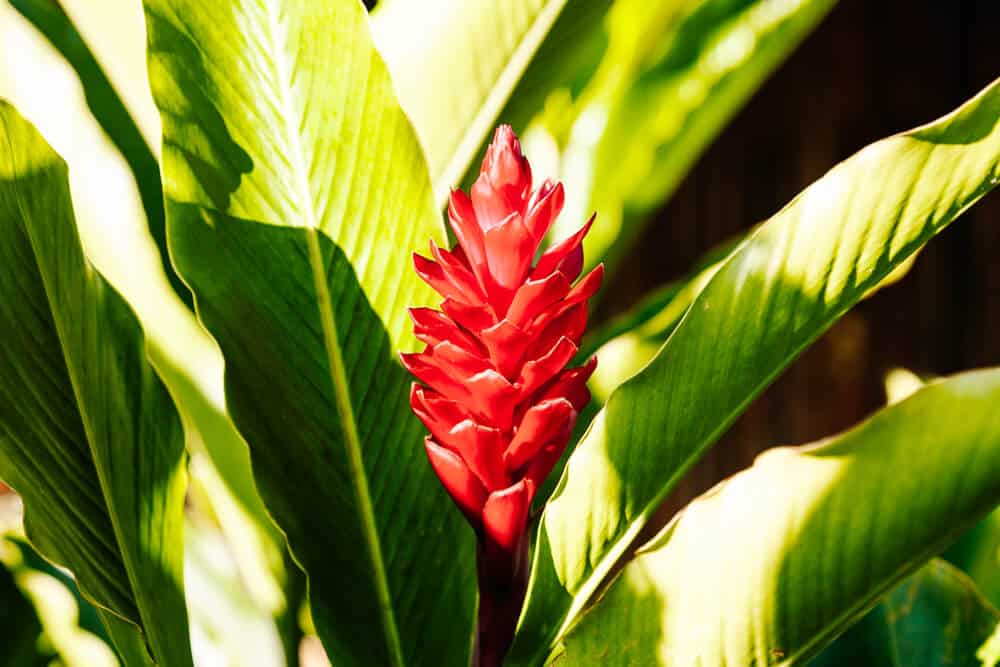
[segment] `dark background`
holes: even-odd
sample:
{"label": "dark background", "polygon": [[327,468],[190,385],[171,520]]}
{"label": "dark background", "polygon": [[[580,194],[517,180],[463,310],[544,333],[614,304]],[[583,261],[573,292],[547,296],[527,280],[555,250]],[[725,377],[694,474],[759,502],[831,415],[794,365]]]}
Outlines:
{"label": "dark background", "polygon": [[[625,308],[652,287],[684,275],[703,253],[771,215],[830,168],[871,142],[935,119],[967,100],[1000,74],[1000,0],[964,1],[843,0],[759,91],[708,150],[667,205],[658,212],[633,250],[631,261],[621,263],[606,292],[624,296],[618,303]],[[723,478],[751,464],[756,454],[771,446],[804,443],[843,430],[885,404],[883,381],[886,372],[897,365],[922,374],[939,375],[1000,363],[1000,192],[991,193],[927,245],[904,280],[856,306],[825,334],[756,401],[688,477],[667,504],[674,509]]]}

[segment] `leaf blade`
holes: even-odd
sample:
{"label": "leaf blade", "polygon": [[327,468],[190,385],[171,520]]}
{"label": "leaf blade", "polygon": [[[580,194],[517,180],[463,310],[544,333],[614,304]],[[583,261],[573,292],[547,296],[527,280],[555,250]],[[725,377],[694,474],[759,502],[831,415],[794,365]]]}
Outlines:
{"label": "leaf blade", "polygon": [[[556,50],[563,40],[578,39],[576,22],[563,19],[570,14],[582,14],[589,29],[611,4],[608,0],[508,0],[470,3],[450,0],[417,3],[389,2],[373,11],[372,27],[377,44],[392,73],[403,107],[411,117],[427,156],[436,200],[443,205],[450,189],[459,183],[496,121],[527,120],[521,106],[511,106],[521,77],[533,70],[533,59],[540,49],[562,57],[573,48],[573,42]],[[537,103],[541,98],[534,90],[525,95]],[[482,40],[484,33],[492,36],[488,43]],[[499,114],[516,112],[514,119]],[[464,54],[459,60],[454,57],[456,52]]]}
{"label": "leaf blade", "polygon": [[347,450],[350,475],[361,515],[365,542],[374,566],[377,598],[387,636],[391,662],[397,665],[403,665],[403,655],[392,607],[383,557],[375,523],[374,509],[362,458],[362,446],[359,435],[339,337],[318,234],[315,230],[308,230],[306,236],[310,261],[319,308],[320,317],[338,414],[341,421]]}
{"label": "leaf blade", "polygon": [[[725,2],[699,0],[677,4],[667,49],[645,66],[625,92],[610,101],[605,128],[595,149],[592,195],[588,207],[601,213],[609,224],[590,236],[586,251],[592,264],[604,260],[612,266],[621,261],[655,208],[671,196],[701,154],[756,91],[836,5],[836,0]],[[640,26],[646,8],[635,11]]]}
{"label": "leaf blade", "polygon": [[191,295],[170,266],[167,251],[165,217],[158,162],[128,110],[71,19],[58,2],[40,2],[36,0],[11,0],[11,5],[38,30],[72,67],[84,89],[88,107],[96,120],[125,160],[137,185],[150,232],[160,253],[163,269],[175,293],[188,308],[192,306]]}
{"label": "leaf blade", "polygon": [[[219,343],[226,359],[226,397],[233,419],[248,443],[261,496],[289,539],[293,554],[308,573],[316,629],[337,664],[439,663],[460,665],[468,661],[475,590],[470,532],[447,500],[422,453],[422,429],[405,402],[409,383],[393,353],[415,346],[404,306],[430,303],[432,295],[402,259],[416,244],[445,238],[419,144],[394,95],[387,70],[369,40],[366,15],[355,2],[264,4],[242,0],[206,4],[185,0],[147,0],[151,85],[164,122],[164,169],[170,252],[194,293],[200,318]],[[434,612],[446,602],[455,618]]]}
{"label": "leaf blade", "polygon": [[182,571],[181,526],[185,481],[182,427],[171,398],[147,361],[144,335],[132,310],[85,258],[75,227],[65,165],[28,122],[4,102],[0,102],[0,223],[4,227],[3,264],[19,270],[5,273],[0,287],[6,305],[0,313],[6,331],[11,332],[0,359],[0,472],[25,498],[25,532],[43,555],[72,569],[83,592],[99,606],[141,630],[152,654],[164,665],[190,665]]}
{"label": "leaf blade", "polygon": [[[572,620],[672,486],[748,404],[809,343],[917,249],[1000,181],[1000,85],[997,81],[950,115],[921,128],[878,142],[833,169],[762,226],[725,261],[650,364],[615,391],[575,452],[542,520],[522,631],[519,657],[550,643]],[[644,405],[663,406],[658,410],[635,408]],[[558,619],[554,628],[547,618]]]}
{"label": "leaf blade", "polygon": [[[572,664],[585,664],[600,639],[598,627],[608,636],[612,623],[629,627],[640,579],[643,599],[657,598],[661,606],[658,620],[642,619],[630,658],[644,664],[798,664],[812,656],[872,608],[878,599],[1000,502],[1000,419],[991,407],[1000,396],[1000,369],[966,373],[931,385],[845,433],[811,445],[772,449],[759,456],[755,464],[693,502],[629,564],[607,594],[566,638]],[[993,622],[977,628],[980,643],[1000,618],[990,609]],[[974,655],[978,643],[966,649]]]}

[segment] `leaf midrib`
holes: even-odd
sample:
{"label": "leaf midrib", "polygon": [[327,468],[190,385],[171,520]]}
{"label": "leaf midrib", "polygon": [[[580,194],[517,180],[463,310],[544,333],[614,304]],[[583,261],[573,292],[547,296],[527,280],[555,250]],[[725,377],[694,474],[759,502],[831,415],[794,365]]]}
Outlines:
{"label": "leaf midrib", "polygon": [[368,555],[372,563],[373,578],[386,637],[387,646],[393,665],[405,665],[397,625],[393,611],[385,567],[375,521],[375,514],[361,453],[361,446],[342,351],[337,334],[336,322],[328,284],[326,266],[323,261],[319,238],[320,230],[305,164],[305,155],[301,139],[291,119],[300,117],[291,88],[291,70],[286,58],[283,24],[274,2],[267,2],[267,10],[273,56],[277,77],[276,90],[281,107],[289,159],[302,210],[306,218],[305,230],[311,267],[336,408],[340,418],[353,489],[355,493]]}

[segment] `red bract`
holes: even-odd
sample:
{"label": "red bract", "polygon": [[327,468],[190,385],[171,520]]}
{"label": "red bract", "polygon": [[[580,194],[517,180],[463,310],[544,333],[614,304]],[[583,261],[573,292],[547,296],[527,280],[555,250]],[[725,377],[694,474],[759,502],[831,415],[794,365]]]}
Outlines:
{"label": "red bract", "polygon": [[423,353],[402,355],[404,365],[424,384],[414,384],[410,405],[432,434],[426,438],[427,455],[441,481],[482,538],[511,551],[525,530],[528,508],[537,489],[557,461],[569,437],[577,415],[590,398],[585,383],[595,364],[593,360],[581,368],[564,369],[577,351],[587,320],[587,299],[600,287],[604,269],[599,266],[573,285],[583,266],[582,240],[592,222],[587,222],[577,233],[547,250],[534,267],[531,263],[541,242],[564,204],[563,185],[546,180],[533,192],[530,167],[510,126],[499,127],[469,196],[457,189],[450,195],[449,220],[459,243],[451,252],[430,243],[430,259],[414,253],[416,272],[444,298],[440,311],[424,308],[410,309],[417,338],[427,344]]}
{"label": "red bract", "polygon": [[481,542],[481,589],[483,556],[499,570],[505,558],[515,562],[526,549],[527,514],[535,493],[561,455],[577,417],[590,398],[586,383],[597,362],[593,359],[580,368],[565,369],[577,351],[587,320],[587,299],[598,290],[604,273],[601,265],[577,281],[583,266],[582,241],[594,218],[573,235],[549,248],[533,266],[532,259],[564,203],[563,186],[547,180],[533,191],[530,167],[510,126],[498,127],[470,196],[459,190],[452,191],[448,214],[458,245],[450,251],[430,243],[431,258],[413,255],[417,273],[444,298],[439,310],[411,308],[416,337],[427,344],[422,353],[402,355],[403,365],[424,384],[413,384],[410,406],[430,431],[425,444],[429,461],[448,492],[471,523]]}

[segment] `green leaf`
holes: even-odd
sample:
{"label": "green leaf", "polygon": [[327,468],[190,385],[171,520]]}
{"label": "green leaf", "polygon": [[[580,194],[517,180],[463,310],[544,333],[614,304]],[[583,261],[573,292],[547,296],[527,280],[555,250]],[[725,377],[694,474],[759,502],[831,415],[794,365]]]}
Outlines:
{"label": "green leaf", "polygon": [[[624,570],[605,595],[565,639],[567,664],[758,665],[800,665],[856,621],[883,595],[1000,502],[1000,368],[964,374],[930,385],[843,434],[810,446],[772,449],[760,456],[752,467],[727,480],[685,508]],[[976,637],[982,642],[999,619],[993,612],[992,624],[977,618]]]}
{"label": "green leaf", "polygon": [[578,355],[582,359],[587,359],[608,343],[624,335],[635,334],[645,340],[657,340],[656,351],[682,317],[693,299],[714,273],[722,262],[745,237],[740,237],[722,243],[705,254],[686,275],[679,279],[652,290],[640,299],[637,304],[586,333]]}
{"label": "green leaf", "polygon": [[963,536],[945,555],[948,560],[968,573],[984,596],[995,606],[1000,606],[1000,509],[998,509]]}
{"label": "green leaf", "polygon": [[573,68],[580,56],[580,43],[590,37],[611,4],[610,0],[485,0],[474,2],[455,0],[424,0],[420,2],[394,1],[377,7],[372,17],[372,28],[379,50],[389,67],[403,106],[413,123],[427,156],[436,202],[443,203],[451,187],[457,185],[497,121],[523,123],[537,110],[558,72]]}
{"label": "green leaf", "polygon": [[843,665],[862,665],[869,667],[983,667],[976,654],[1000,622],[1000,613],[983,598],[967,575],[942,559],[934,559],[884,597],[880,604],[838,638],[811,663],[810,667],[839,667]]}
{"label": "green leaf", "polygon": [[158,162],[126,107],[76,27],[59,2],[52,0],[8,0],[32,24],[67,61],[79,77],[91,113],[128,164],[138,188],[150,231],[162,258],[163,268],[176,294],[187,306],[192,307],[191,295],[170,266],[168,259],[163,198]]}
{"label": "green leaf", "polygon": [[595,351],[601,361],[589,383],[595,399],[603,405],[615,389],[646,365],[654,357],[681,320],[695,298],[722,266],[723,260],[719,260],[695,271],[688,276],[652,294],[649,299],[639,304],[635,310],[625,313],[620,321],[609,322],[610,331],[634,322],[635,325],[609,340]]}
{"label": "green leaf", "polygon": [[560,220],[557,235],[565,235],[593,210],[598,212],[598,221],[585,241],[585,258],[590,267],[605,260],[612,268],[630,246],[652,211],[670,196],[704,150],[759,87],[834,6],[836,0],[666,0],[653,2],[637,0],[616,5],[610,21],[610,44],[599,71],[581,95],[569,144],[564,150],[569,208]]}
{"label": "green leaf", "polygon": [[953,113],[933,123],[873,144],[828,173],[763,225],[731,254],[697,298],[656,357],[640,372],[616,390],[575,451],[541,521],[527,601],[513,655],[530,663],[564,632],[669,491],[755,397],[811,342],[918,248],[1000,181],[1000,82],[996,82]]}
{"label": "green leaf", "polygon": [[395,99],[388,73],[369,40],[365,10],[354,1],[261,3],[251,0],[146,0],[150,78],[164,126],[163,165],[171,256],[195,295],[200,318],[219,343],[226,361],[226,394],[231,416],[249,445],[257,485],[274,519],[287,535],[292,552],[307,573],[315,625],[334,664],[468,664],[475,602],[473,535],[438,483],[422,450],[423,429],[407,405],[409,380],[397,360],[398,351],[416,347],[405,306],[430,304],[433,296],[409,268],[409,252],[432,238],[443,244],[444,235],[417,138]]}
{"label": "green leaf", "polygon": [[[270,520],[254,486],[247,447],[225,413],[222,358],[217,346],[196,320],[188,288],[172,288],[161,268],[167,261],[159,168],[151,153],[145,158],[143,136],[126,124],[137,118],[143,128],[153,125],[158,135],[160,123],[146,77],[144,20],[141,5],[119,0],[100,3],[100,7],[66,6],[69,18],[60,9],[60,3],[34,0],[15,0],[24,15],[32,19],[42,34],[10,11],[12,31],[39,53],[25,54],[25,61],[40,57],[47,63],[43,68],[27,62],[11,63],[12,75],[21,69],[32,70],[33,84],[8,87],[44,135],[56,140],[69,167],[78,230],[89,260],[133,308],[145,332],[150,359],[174,398],[185,425],[186,446],[194,456],[207,452],[215,469],[205,473],[223,479],[211,487],[212,505],[226,516],[221,525],[239,561],[240,574],[258,603],[280,615],[286,603],[280,585],[290,577],[284,566],[285,538]],[[152,210],[144,217],[138,190],[113,187],[134,177],[137,165],[151,164],[140,183],[147,207],[155,199],[164,243],[157,250],[147,228],[157,229]],[[78,101],[73,90],[58,112],[49,111],[52,88],[72,87],[73,64],[81,84]],[[120,23],[118,33],[93,43],[93,54],[84,43],[89,36],[100,35],[111,18]],[[134,114],[130,117],[96,65],[99,60]],[[103,119],[105,130],[117,136],[116,128],[122,128],[117,149],[104,135],[96,117]],[[47,38],[65,53],[65,60],[42,42]],[[189,307],[180,301],[177,293],[187,295]],[[132,171],[121,155],[131,156]],[[93,113],[83,104],[86,96]]]}
{"label": "green leaf", "polygon": [[[600,361],[588,384],[592,399],[579,416],[570,442],[578,442],[593,419],[616,388],[639,370],[654,357],[664,341],[676,326],[694,298],[711,278],[721,265],[723,258],[735,247],[735,242],[726,242],[703,257],[688,276],[653,291],[632,309],[609,321],[586,335],[577,356],[578,364],[597,353]],[[539,508],[546,502],[554,489],[572,451],[568,447],[539,490],[533,505]]]}
{"label": "green leaf", "polygon": [[20,492],[25,504],[25,529],[30,540],[46,558],[72,569],[83,593],[110,616],[117,616],[149,649],[158,662],[167,666],[191,664],[183,593],[182,518],[185,487],[183,436],[180,421],[170,397],[147,360],[143,333],[131,309],[84,257],[75,225],[65,165],[34,128],[5,102],[0,102],[0,267],[0,328],[7,336],[0,352],[0,477]]}
{"label": "green leaf", "polygon": [[[160,376],[173,394],[186,426],[186,447],[191,456],[189,465],[190,493],[200,491],[218,517],[221,529],[236,559],[244,583],[257,604],[279,617],[287,611],[285,586],[300,576],[293,564],[287,562],[285,539],[269,516],[254,482],[248,448],[226,411],[223,396],[223,362],[216,345],[195,320],[192,312],[190,323],[185,316],[179,331],[158,331],[156,340],[151,341],[150,355]],[[167,305],[157,300],[151,300],[143,308]]]}
{"label": "green leaf", "polygon": [[[729,241],[710,251],[687,276],[652,292],[633,308],[614,318],[586,336],[577,357],[583,360],[597,353],[601,361],[589,383],[593,396],[602,405],[616,388],[641,369],[654,357],[687,311],[694,299],[709,282],[738,242]],[[905,277],[919,255],[915,253],[901,263],[873,288],[866,292],[864,299]]]}

